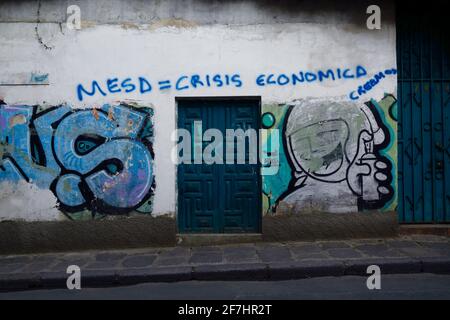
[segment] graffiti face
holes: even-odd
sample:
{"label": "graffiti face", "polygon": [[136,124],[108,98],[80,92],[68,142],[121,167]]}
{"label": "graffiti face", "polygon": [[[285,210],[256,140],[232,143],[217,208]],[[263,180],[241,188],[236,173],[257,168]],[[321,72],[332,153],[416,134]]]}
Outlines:
{"label": "graffiti face", "polygon": [[299,168],[309,175],[318,177],[331,175],[335,173],[342,167],[344,159],[344,148],[349,134],[346,122],[340,119],[332,119],[299,128],[298,130],[290,133],[286,133],[288,146],[293,157],[296,168]]}
{"label": "graffiti face", "polygon": [[[319,100],[308,100],[296,101],[288,106],[284,114],[284,122],[279,124],[284,133],[283,142],[286,166],[282,156],[279,177],[289,176],[291,180],[288,184],[280,178],[270,180],[266,178],[263,184],[269,207],[273,210],[281,200],[296,206],[300,211],[306,207],[318,205],[328,211],[340,211],[339,207],[344,207],[343,211],[358,209],[377,209],[382,208],[393,199],[394,191],[392,172],[392,159],[396,157],[392,152],[391,140],[396,138],[384,119],[390,109],[396,102],[392,95],[388,95],[379,103],[371,101],[361,106],[348,101],[334,102]],[[284,187],[284,192],[277,190]],[[390,119],[394,124],[396,119]],[[290,174],[285,174],[288,169]]]}
{"label": "graffiti face", "polygon": [[364,117],[351,103],[343,103],[316,101],[300,101],[290,106],[287,117],[285,132],[285,143],[291,164],[296,172],[324,182],[340,182],[346,179],[346,171],[355,154],[355,149],[353,145],[356,141],[357,136],[355,135],[358,125],[364,123]]}
{"label": "graffiti face", "polygon": [[318,102],[302,102],[291,107],[291,112],[288,118],[285,136],[290,158],[297,176],[303,179],[302,184],[306,183],[305,176],[318,181],[330,183],[337,183],[346,181],[351,192],[358,197],[359,207],[367,207],[377,203],[384,204],[391,193],[389,186],[391,182],[390,169],[390,163],[377,152],[379,148],[386,144],[389,137],[375,110],[366,105],[360,107],[344,102],[330,105],[319,100]]}
{"label": "graffiti face", "polygon": [[152,143],[153,135],[152,115],[154,111],[150,108],[134,108],[128,105],[104,106],[100,109],[74,110],[65,105],[38,112],[37,107],[1,105],[0,110],[1,142],[0,165],[0,181],[15,181],[23,179],[40,187],[52,190],[59,202],[59,206],[66,214],[89,208],[93,213],[114,214],[126,213],[134,209],[147,212],[152,209],[150,200],[154,188]]}

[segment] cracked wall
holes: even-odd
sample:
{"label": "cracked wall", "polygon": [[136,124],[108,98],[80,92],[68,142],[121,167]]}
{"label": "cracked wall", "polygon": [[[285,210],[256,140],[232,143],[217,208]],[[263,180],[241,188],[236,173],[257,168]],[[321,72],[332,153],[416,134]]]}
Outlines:
{"label": "cracked wall", "polygon": [[[0,98],[4,103],[0,109],[20,107],[18,117],[11,120],[16,131],[27,137],[36,137],[32,124],[45,116],[69,106],[67,122],[74,114],[86,112],[86,125],[93,121],[109,122],[104,106],[134,105],[151,108],[154,138],[151,145],[155,156],[151,168],[156,188],[144,188],[142,200],[151,193],[151,206],[141,210],[153,215],[174,214],[176,210],[176,167],[170,160],[173,143],[171,135],[176,126],[176,97],[202,97],[261,96],[263,113],[271,112],[275,117],[275,125],[284,130],[301,125],[304,112],[312,116],[350,110],[356,114],[366,105],[384,130],[395,130],[395,124],[385,109],[391,98],[396,96],[396,75],[391,72],[396,67],[394,10],[391,1],[382,1],[382,30],[367,30],[365,23],[365,3],[352,4],[327,1],[284,1],[276,5],[263,1],[231,1],[223,2],[189,1],[185,2],[173,1],[156,2],[115,0],[94,2],[78,1],[81,11],[81,30],[70,30],[65,26],[67,3],[63,1],[42,1],[38,16],[38,1],[3,1],[0,5]],[[91,218],[93,210],[100,218],[109,213],[104,207],[122,205],[116,196],[98,201],[95,192],[99,190],[93,181],[88,189],[95,195],[86,197],[81,190],[74,190],[66,199],[50,186],[59,179],[63,168],[76,171],[69,162],[52,165],[32,155],[40,153],[23,147],[24,141],[18,141],[16,150],[1,149],[3,162],[5,153],[15,153],[31,176],[40,169],[41,175],[32,179],[42,194],[20,182],[17,191],[24,211],[19,219],[33,219],[33,213],[48,209],[48,216],[35,215],[41,220],[55,220],[68,215],[74,218]],[[349,187],[346,169],[355,157],[352,151],[347,152],[342,145],[330,143],[330,149],[318,140],[314,141],[323,147],[323,153],[304,164],[296,150],[305,150],[305,144],[283,149],[286,161],[282,166],[279,175],[264,179],[264,213],[271,213],[283,207],[307,207],[304,200],[286,202],[287,196],[301,191],[303,187],[298,175],[309,169],[319,174],[334,167],[344,157],[348,164],[337,170],[346,195],[342,204],[332,210],[337,212],[362,210],[372,207],[359,200],[363,193],[358,186]],[[393,169],[391,174],[385,174],[390,183],[386,188],[389,199],[382,197],[383,205],[372,203],[379,210],[395,209],[395,147],[374,144],[374,150],[387,166],[379,170]],[[65,178],[59,187],[65,190],[81,175],[87,184],[95,179],[86,177],[110,153],[116,153],[114,147],[95,158],[93,153],[102,149],[96,148],[79,158],[94,157],[93,163],[79,168],[78,175]],[[350,136],[356,142],[368,119],[351,126],[356,131],[345,132],[345,122],[327,120],[330,131],[338,131],[337,140]],[[64,157],[60,154],[47,156],[44,149],[58,143],[45,136],[38,136],[47,159]],[[126,214],[138,212],[144,202],[124,204]],[[2,219],[14,219],[13,210],[0,209]],[[304,131],[298,128],[302,137],[321,131],[312,126]],[[331,195],[336,189],[331,184],[310,189],[327,191]],[[66,132],[83,135],[83,123]],[[101,139],[86,139],[85,145],[104,145]],[[34,208],[29,199],[48,199]],[[312,208],[330,208],[327,201],[321,201]],[[62,204],[63,214],[60,218],[53,210]],[[390,145],[396,146],[395,134],[390,134]],[[135,150],[135,143],[118,150]],[[309,177],[306,181],[310,186],[319,180]],[[318,111],[328,106],[332,109],[327,113]],[[285,130],[283,139],[287,141],[291,135]],[[114,175],[111,164],[106,174]],[[80,86],[84,89],[81,101],[79,97]],[[356,174],[355,180],[361,180],[361,174]],[[377,79],[381,71],[385,77]],[[132,171],[132,178],[139,175]],[[78,137],[70,136],[73,142]]]}

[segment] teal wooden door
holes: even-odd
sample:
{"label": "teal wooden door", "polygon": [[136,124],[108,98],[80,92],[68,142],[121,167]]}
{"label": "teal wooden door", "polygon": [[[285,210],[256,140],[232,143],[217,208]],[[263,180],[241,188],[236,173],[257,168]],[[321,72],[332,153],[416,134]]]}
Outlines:
{"label": "teal wooden door", "polygon": [[405,223],[450,223],[450,62],[450,39],[447,29],[447,19],[440,8],[428,4],[415,8],[411,6],[398,8],[397,29],[398,89],[398,145],[399,161],[398,165],[399,187],[399,221]]}
{"label": "teal wooden door", "polygon": [[[243,163],[237,163],[237,143],[230,149],[234,159],[233,164],[226,164],[226,129],[241,129],[245,131],[253,128],[257,134],[259,127],[260,104],[258,100],[179,100],[178,105],[178,128],[183,128],[190,132],[191,138],[191,164],[181,163],[177,167],[178,202],[178,227],[180,232],[190,233],[225,233],[260,232],[261,226],[261,188],[259,164],[250,162],[250,139],[245,139],[245,150]],[[223,139],[220,143],[223,151],[222,156],[223,164],[218,163],[208,164],[203,161],[195,164],[194,153],[196,146],[203,152],[213,140],[209,141],[204,141],[198,146],[198,141],[193,138],[196,130],[201,130],[198,135],[202,136],[209,129],[216,129],[222,133]],[[185,150],[181,150],[179,154],[183,158]],[[260,144],[256,135],[256,147]],[[201,120],[201,129],[197,126]]]}

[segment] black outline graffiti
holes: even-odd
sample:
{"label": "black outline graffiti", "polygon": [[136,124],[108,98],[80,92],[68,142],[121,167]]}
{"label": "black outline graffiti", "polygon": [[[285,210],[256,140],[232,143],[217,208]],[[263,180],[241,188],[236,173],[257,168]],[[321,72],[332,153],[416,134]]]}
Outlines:
{"label": "black outline graffiti", "polygon": [[[328,173],[323,174],[323,173],[312,172],[309,170],[305,170],[301,164],[296,161],[296,163],[302,170],[306,175],[316,180],[329,183],[339,183],[345,180],[345,178],[335,181],[331,181],[325,180],[318,177],[324,177],[331,176],[340,170],[344,162],[344,158],[350,164],[350,160],[347,155],[345,151],[349,140],[349,136],[348,134],[344,142],[344,149],[341,143],[337,145],[341,147],[342,152],[341,163],[335,171]],[[345,120],[341,118],[326,120],[324,121],[313,123],[303,128],[310,127],[322,123],[336,121],[342,121],[347,128],[348,132],[351,130],[348,124]],[[290,139],[284,139],[289,140],[289,144],[286,145],[293,151],[293,146]],[[283,130],[283,137],[285,137],[285,133]],[[287,127],[287,119],[285,125]],[[292,160],[290,164],[293,164]],[[334,152],[336,150],[336,149],[332,151]]]}
{"label": "black outline graffiti", "polygon": [[[137,211],[143,204],[148,203],[153,196],[156,185],[154,178],[148,193],[144,196],[138,204],[132,207],[123,208],[111,206],[93,194],[86,182],[86,178],[93,174],[104,170],[111,174],[115,174],[122,171],[123,165],[119,159],[114,158],[104,160],[94,168],[85,174],[81,174],[77,171],[68,169],[62,164],[57,155],[55,149],[55,133],[58,126],[64,119],[78,112],[95,110],[93,109],[72,109],[66,113],[56,121],[51,124],[52,131],[51,136],[51,151],[54,159],[60,169],[60,173],[56,177],[51,183],[49,188],[58,200],[57,206],[69,219],[73,219],[70,213],[75,213],[86,209],[91,211],[93,218],[96,214],[117,215],[124,215],[133,211]],[[35,127],[35,120],[59,108],[63,107],[63,105],[59,105],[47,109],[38,113],[38,106],[32,106],[32,115],[28,124],[30,138],[31,162],[41,167],[46,167],[47,161],[44,149]],[[57,183],[62,176],[70,174],[80,177],[79,189],[85,200],[82,204],[75,206],[69,206],[62,203],[59,199],[56,190]],[[144,135],[144,131],[147,126],[151,124],[151,115],[141,109],[125,103],[120,103],[120,105],[145,115],[145,118],[140,127],[137,133],[137,138],[133,139],[128,137],[119,137],[108,139],[101,137],[97,141],[98,145],[84,153],[79,155],[85,155],[91,152],[97,147],[105,142],[120,139],[127,139],[140,142],[146,147],[153,160],[155,156],[153,148],[153,143],[147,139],[149,135]],[[2,159],[9,159],[25,181],[30,182],[29,178],[24,171],[9,153],[5,153]],[[108,116],[107,112],[100,109],[96,109],[97,112]],[[109,165],[113,165],[117,168],[115,172],[111,172]],[[7,170],[2,166],[0,166],[1,171]],[[7,105],[4,102],[0,105]],[[5,143],[8,144],[8,137]],[[93,136],[91,141],[95,141]]]}
{"label": "black outline graffiti", "polygon": [[[297,164],[302,170],[301,174],[295,170],[296,166],[291,157],[286,152],[286,159],[291,169],[291,178],[287,188],[278,198],[272,208],[272,212],[276,212],[277,205],[293,192],[306,186],[308,177],[312,179],[328,183],[340,183],[346,180],[349,188],[357,198],[357,203],[358,211],[378,209],[382,208],[394,197],[394,190],[392,186],[393,179],[392,174],[392,164],[390,160],[381,154],[381,151],[387,147],[390,143],[391,139],[390,133],[386,125],[383,121],[375,105],[371,102],[364,103],[371,111],[380,130],[383,130],[386,139],[381,143],[373,146],[373,154],[377,159],[376,163],[382,162],[384,167],[377,167],[374,174],[371,170],[368,176],[373,176],[377,184],[377,188],[379,196],[379,200],[364,200],[362,194],[356,190],[352,189],[348,181],[348,170],[358,161],[359,149],[359,143],[361,136],[364,132],[370,135],[370,131],[362,130],[358,135],[358,146],[353,160],[349,159],[347,153],[343,152],[345,159],[348,163],[347,173],[346,177],[338,181],[331,181],[325,180],[304,170],[300,164]],[[286,130],[289,117],[296,105],[290,105],[284,117],[284,122],[282,126],[282,141],[284,150],[289,150],[289,145],[290,141],[286,137]],[[345,150],[350,137],[347,137],[342,150]],[[359,177],[359,185],[362,191],[362,174]],[[377,178],[378,174],[386,178],[382,179]],[[388,110],[391,111],[392,107],[393,103]],[[379,189],[385,191],[380,193]],[[348,128],[348,123],[344,121]],[[391,118],[395,121],[394,117]],[[344,159],[341,165],[343,165]]]}

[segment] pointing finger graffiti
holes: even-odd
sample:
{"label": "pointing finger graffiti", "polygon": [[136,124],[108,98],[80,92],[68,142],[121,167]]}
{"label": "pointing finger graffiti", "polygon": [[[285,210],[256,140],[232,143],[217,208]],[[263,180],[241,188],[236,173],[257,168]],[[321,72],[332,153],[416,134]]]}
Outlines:
{"label": "pointing finger graffiti", "polygon": [[[274,210],[279,202],[283,201],[301,211],[309,208],[330,211],[340,207],[347,211],[382,208],[393,199],[394,193],[391,161],[385,154],[392,138],[390,132],[381,116],[382,112],[373,100],[360,106],[346,101],[334,102],[317,99],[306,100],[296,101],[289,105],[283,123],[279,124],[284,130],[284,145],[286,152],[285,162],[288,166],[281,165],[281,171],[291,170],[291,181],[284,187],[285,191],[274,197],[275,185],[283,182],[278,179],[266,183],[264,192],[271,195],[269,205]],[[396,101],[392,96],[387,95],[385,104],[392,102],[387,110],[391,110]],[[324,193],[328,197],[324,202]],[[322,205],[328,202],[328,207]],[[354,210],[351,204],[353,199]]]}

